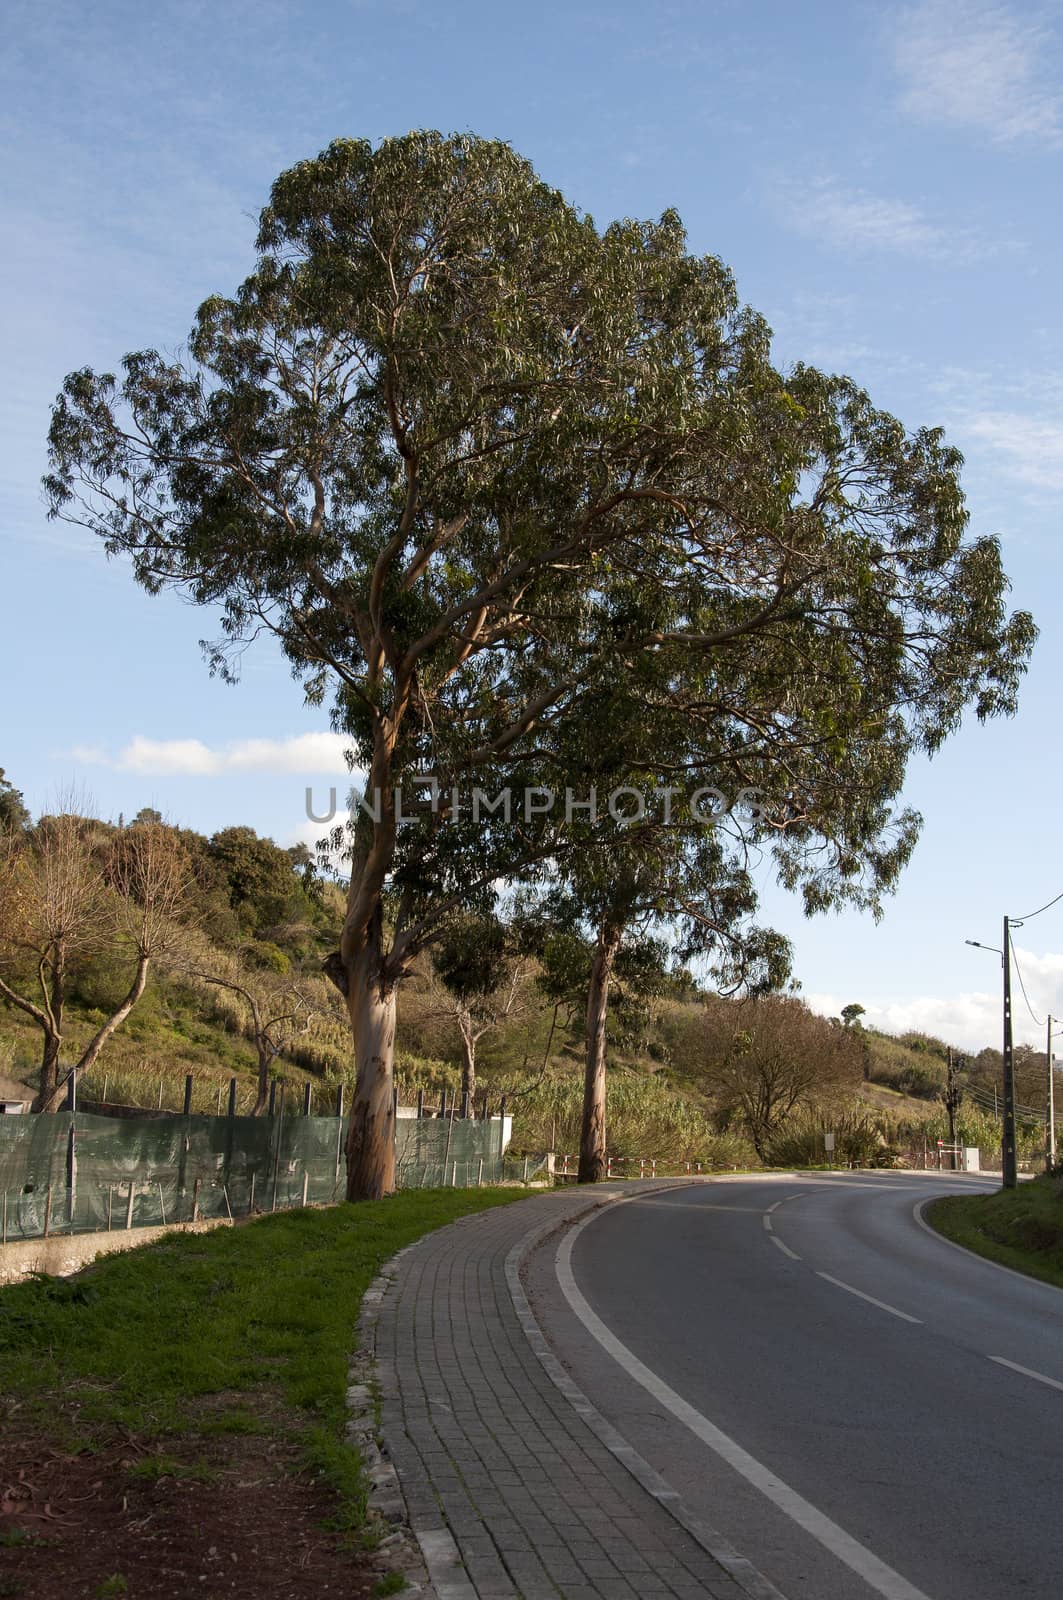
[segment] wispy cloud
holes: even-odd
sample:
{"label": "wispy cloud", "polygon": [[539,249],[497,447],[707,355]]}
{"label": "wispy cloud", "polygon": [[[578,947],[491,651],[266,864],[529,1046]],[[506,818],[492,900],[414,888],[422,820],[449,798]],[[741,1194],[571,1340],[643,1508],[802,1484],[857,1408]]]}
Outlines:
{"label": "wispy cloud", "polygon": [[70,753],[75,760],[86,764],[101,765],[146,776],[216,776],[248,773],[349,775],[344,753],[350,741],[340,734],[322,732],[304,734],[285,739],[245,739],[214,748],[196,739],[157,740],[137,735],[115,757],[99,746],[78,746]]}
{"label": "wispy cloud", "polygon": [[986,411],[968,418],[964,424],[965,431],[986,445],[998,456],[1001,466],[1009,475],[1035,489],[1053,491],[1063,490],[1063,417],[1041,418],[1013,411]]}
{"label": "wispy cloud", "polygon": [[922,121],[978,130],[1002,144],[1028,139],[1057,146],[1063,137],[1063,98],[1050,80],[1046,63],[1056,45],[1051,31],[1037,16],[974,0],[927,0],[922,4],[902,10],[891,20],[894,61],[903,85],[901,107]]}
{"label": "wispy cloud", "polygon": [[827,244],[853,250],[885,250],[942,260],[982,253],[982,245],[971,236],[951,233],[929,218],[920,208],[906,201],[877,195],[861,189],[847,189],[832,177],[822,177],[811,182],[784,185],[776,191],[776,203],[785,220],[796,229]]}

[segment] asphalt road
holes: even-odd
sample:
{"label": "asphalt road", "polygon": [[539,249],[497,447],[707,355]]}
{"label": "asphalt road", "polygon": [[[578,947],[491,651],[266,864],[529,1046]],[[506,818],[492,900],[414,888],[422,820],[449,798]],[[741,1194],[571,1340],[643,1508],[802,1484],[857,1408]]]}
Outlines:
{"label": "asphalt road", "polygon": [[919,1600],[1057,1600],[1063,1593],[1063,1293],[981,1262],[927,1232],[912,1215],[919,1200],[973,1186],[972,1180],[848,1174],[832,1178],[755,1180],[680,1189],[611,1204],[575,1233],[537,1252],[527,1280],[538,1315],[580,1387],[685,1499],[791,1600]]}

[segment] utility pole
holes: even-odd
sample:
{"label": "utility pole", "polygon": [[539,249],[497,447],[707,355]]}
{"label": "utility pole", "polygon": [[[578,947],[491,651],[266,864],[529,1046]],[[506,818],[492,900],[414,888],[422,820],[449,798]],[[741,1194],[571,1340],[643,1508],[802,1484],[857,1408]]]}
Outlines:
{"label": "utility pole", "polygon": [[1010,919],[1005,915],[1003,919],[1003,959],[1004,975],[1003,998],[1003,1114],[1002,1137],[1002,1182],[1005,1189],[1017,1188],[1017,1168],[1011,986]]}
{"label": "utility pole", "polygon": [[1046,1066],[1047,1076],[1046,1121],[1046,1171],[1051,1172],[1056,1165],[1056,1143],[1054,1109],[1054,1076],[1052,1046],[1052,1033],[1053,1017],[1049,1013],[1047,1020]]}
{"label": "utility pole", "polygon": [[947,1046],[947,1081],[945,1101],[948,1116],[949,1130],[949,1141],[951,1149],[951,1169],[955,1172],[959,1168],[956,1131],[956,1112],[960,1104],[961,1096],[956,1080],[957,1062],[952,1047]]}

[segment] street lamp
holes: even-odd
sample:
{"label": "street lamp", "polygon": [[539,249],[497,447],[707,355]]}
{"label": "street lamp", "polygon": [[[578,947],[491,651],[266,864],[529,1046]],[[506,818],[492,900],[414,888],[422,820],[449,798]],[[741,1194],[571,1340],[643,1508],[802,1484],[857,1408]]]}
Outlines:
{"label": "street lamp", "polygon": [[1017,1188],[1017,1167],[1011,989],[1010,932],[1009,917],[1003,918],[1003,950],[983,944],[979,941],[965,940],[966,944],[982,949],[990,950],[1001,956],[1003,971],[1003,1115],[1002,1138],[1002,1180],[1004,1188]]}

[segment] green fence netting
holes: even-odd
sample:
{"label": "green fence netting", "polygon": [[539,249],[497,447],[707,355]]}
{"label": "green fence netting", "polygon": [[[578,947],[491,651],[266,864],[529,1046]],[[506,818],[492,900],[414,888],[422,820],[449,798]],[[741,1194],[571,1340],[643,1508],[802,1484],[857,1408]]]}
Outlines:
{"label": "green fence netting", "polygon": [[[265,1118],[194,1115],[122,1119],[78,1113],[0,1117],[0,1199],[4,1242],[54,1233],[111,1230],[214,1217],[231,1217],[340,1200],[346,1191],[345,1118],[309,1116]],[[398,1118],[396,1125],[396,1181],[398,1187],[466,1186],[498,1181],[504,1176],[533,1176],[503,1162],[501,1121]]]}

